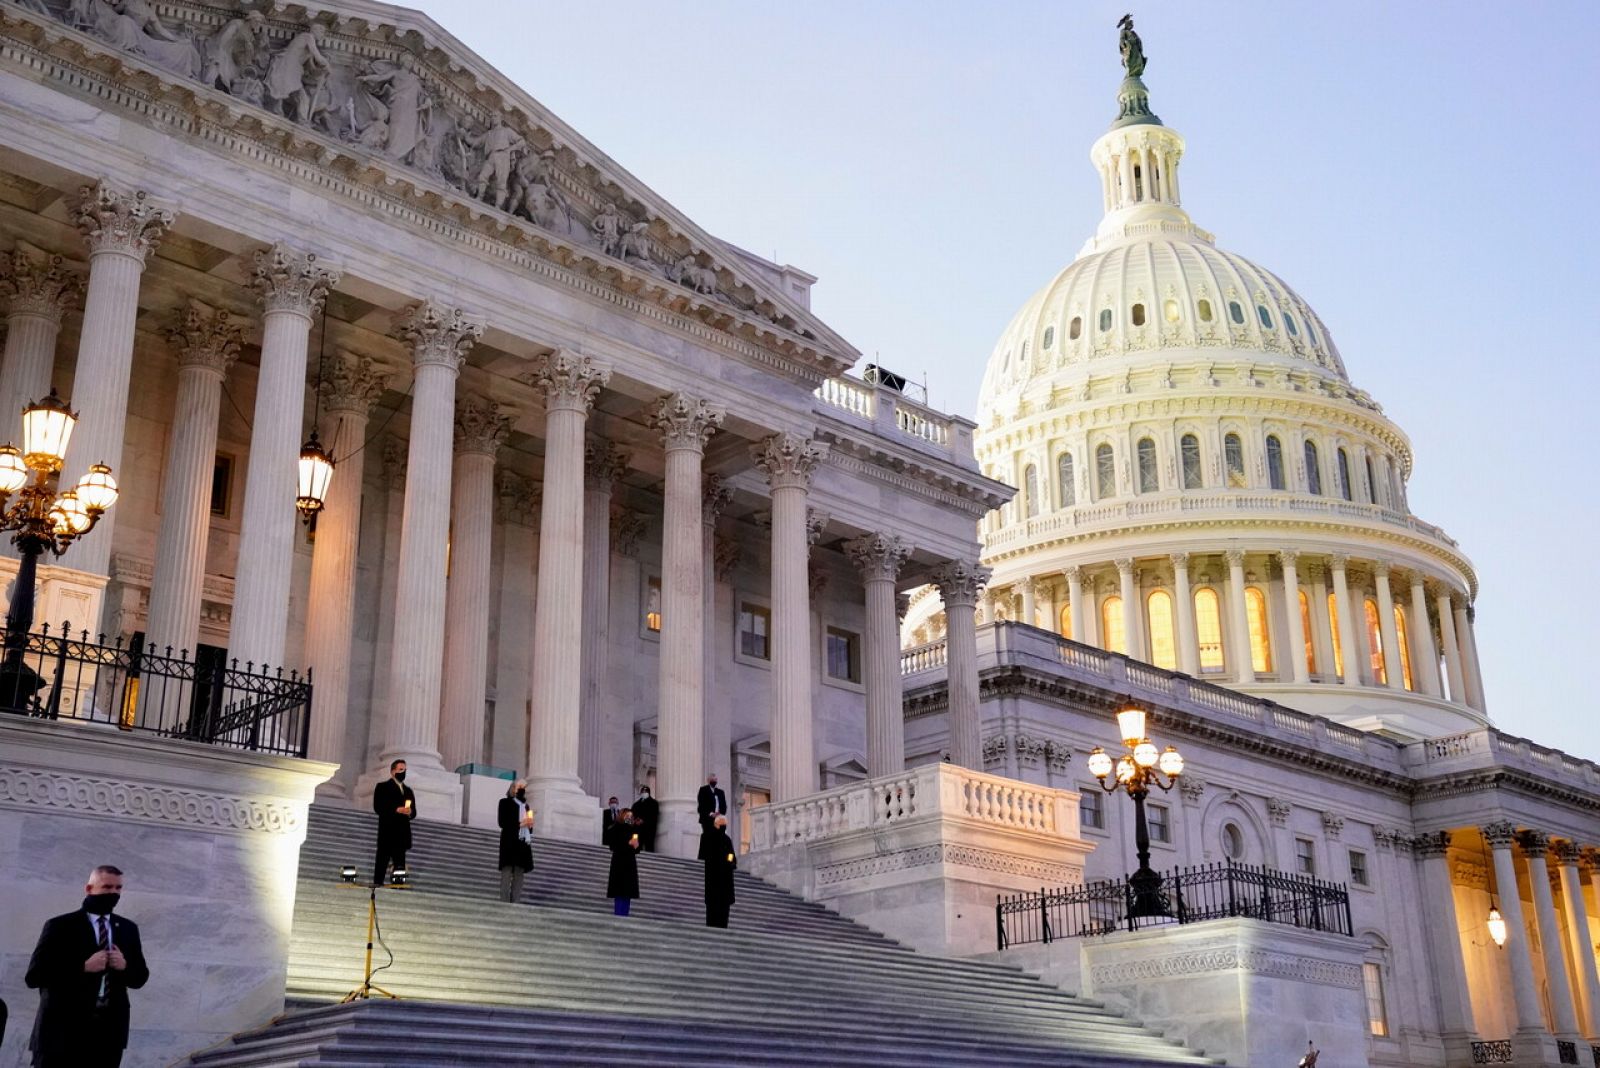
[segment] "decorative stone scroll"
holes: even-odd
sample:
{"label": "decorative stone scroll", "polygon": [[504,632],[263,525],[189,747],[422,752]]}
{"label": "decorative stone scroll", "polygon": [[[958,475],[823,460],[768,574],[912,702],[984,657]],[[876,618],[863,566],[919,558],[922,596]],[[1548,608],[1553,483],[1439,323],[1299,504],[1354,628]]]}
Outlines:
{"label": "decorative stone scroll", "polygon": [[454,446],[457,453],[475,453],[494,457],[509,436],[512,419],[495,401],[473,394],[466,394],[457,402],[454,426]]}
{"label": "decorative stone scroll", "polygon": [[251,282],[262,302],[265,313],[290,312],[310,318],[320,309],[328,289],[337,284],[341,276],[340,272],[323,266],[314,253],[301,252],[279,244],[267,250],[258,250],[254,256],[255,266]]}
{"label": "decorative stone scroll", "polygon": [[1266,803],[1269,817],[1273,824],[1279,826],[1285,826],[1292,810],[1292,804],[1283,798],[1268,798]]}
{"label": "decorative stone scroll", "polygon": [[584,466],[586,488],[611,492],[613,486],[627,472],[630,457],[629,452],[611,442],[592,438],[586,440]]}
{"label": "decorative stone scroll", "polygon": [[992,574],[992,569],[979,566],[975,562],[958,560],[940,566],[934,570],[930,577],[934,585],[939,589],[943,603],[947,608],[953,605],[976,606],[979,597]]}
{"label": "decorative stone scroll", "polygon": [[661,433],[664,446],[668,452],[683,449],[703,452],[705,445],[725,417],[725,411],[720,407],[682,393],[675,393],[659,400],[649,413],[649,424]]}
{"label": "decorative stone scroll", "polygon": [[786,432],[769,437],[751,448],[750,454],[755,465],[767,478],[774,489],[793,487],[808,490],[815,470],[827,453],[827,446],[803,435]]}
{"label": "decorative stone scroll", "polygon": [[1491,848],[1509,848],[1515,843],[1517,836],[1517,830],[1516,825],[1508,821],[1500,821],[1487,824],[1481,827],[1481,832]]}
{"label": "decorative stone scroll", "polygon": [[127,192],[102,181],[94,185],[82,187],[71,209],[72,218],[88,244],[91,254],[118,253],[131,256],[143,263],[175,219],[173,212],[152,202],[145,191],[139,190]]}
{"label": "decorative stone scroll", "polygon": [[339,350],[320,373],[322,398],[329,411],[334,413],[345,412],[365,416],[381,397],[389,382],[390,374],[386,369],[371,358],[345,350]]}
{"label": "decorative stone scroll", "polygon": [[224,377],[241,350],[243,334],[242,324],[230,313],[213,308],[198,301],[192,301],[166,335],[176,350],[180,367],[200,367]]}
{"label": "decorative stone scroll", "polygon": [[883,580],[894,581],[913,549],[895,535],[874,532],[843,543],[843,549],[860,572],[864,581]]}
{"label": "decorative stone scroll", "polygon": [[484,324],[469,318],[461,308],[453,308],[428,301],[411,306],[396,327],[395,334],[411,347],[414,365],[435,365],[458,371],[471,347],[485,330]]}
{"label": "decorative stone scroll", "polygon": [[600,366],[591,358],[562,348],[543,358],[533,371],[521,376],[521,380],[541,390],[545,395],[548,410],[575,410],[587,415],[601,388],[609,381],[610,371]]}
{"label": "decorative stone scroll", "polygon": [[83,288],[82,276],[59,255],[36,253],[19,242],[10,255],[0,261],[0,306],[6,315],[29,314],[45,317],[59,325],[66,306],[76,298]]}

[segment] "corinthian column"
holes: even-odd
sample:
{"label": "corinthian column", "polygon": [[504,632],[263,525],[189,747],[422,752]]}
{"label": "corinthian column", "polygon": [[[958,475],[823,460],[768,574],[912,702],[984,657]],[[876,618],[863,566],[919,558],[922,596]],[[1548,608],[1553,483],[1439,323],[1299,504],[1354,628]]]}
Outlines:
{"label": "corinthian column", "polygon": [[1385,668],[1386,683],[1389,688],[1405,690],[1404,668],[1399,645],[1390,580],[1390,571],[1387,562],[1377,561],[1373,563],[1374,582],[1379,620],[1380,640]]}
{"label": "corinthian column", "polygon": [[696,821],[695,795],[704,775],[704,620],[702,500],[702,459],[706,442],[725,416],[722,409],[680,393],[661,399],[650,412],[650,422],[661,432],[665,454],[665,491],[662,558],[662,615],[658,708],[658,788],[661,813],[662,851],[670,855],[694,857],[700,831]]}
{"label": "corinthian column", "polygon": [[1448,589],[1441,589],[1437,596],[1437,603],[1440,622],[1441,641],[1449,692],[1450,702],[1464,705],[1468,704],[1464,683],[1463,664],[1455,624],[1455,616],[1452,605],[1452,597]]}
{"label": "corinthian column", "polygon": [[1190,574],[1188,553],[1173,553],[1169,558],[1174,570],[1176,632],[1178,644],[1179,669],[1187,675],[1198,677],[1200,670],[1197,623]]}
{"label": "corinthian column", "polygon": [[389,675],[389,708],[379,766],[369,774],[383,775],[392,759],[408,761],[408,784],[417,791],[419,812],[432,818],[459,819],[461,790],[458,775],[442,765],[438,745],[450,517],[444,502],[450,501],[456,382],[467,351],[485,329],[482,324],[469,320],[460,309],[429,303],[412,306],[396,331],[412,350],[414,378]]}
{"label": "corinthian column", "polygon": [[1283,575],[1284,601],[1288,631],[1288,645],[1287,655],[1291,668],[1293,682],[1303,684],[1309,682],[1309,669],[1305,652],[1307,639],[1301,611],[1297,567],[1299,553],[1285,549],[1279,557]]}
{"label": "corinthian column", "polygon": [[1062,570],[1068,585],[1069,615],[1071,630],[1070,640],[1086,644],[1093,644],[1088,633],[1087,617],[1085,606],[1082,568],[1078,565],[1071,565]]}
{"label": "corinthian column", "polygon": [[321,795],[344,796],[364,756],[359,745],[353,758],[345,746],[350,687],[350,655],[355,627],[354,608],[366,452],[364,445],[369,414],[386,387],[389,374],[369,358],[341,351],[329,362],[321,377],[322,400],[332,427],[327,439],[337,467],[317,522],[308,596],[305,645],[314,680],[308,756],[312,759],[339,763],[352,768],[318,790]]}
{"label": "corinthian column", "polygon": [[[718,647],[716,641],[716,601],[717,579],[727,577],[718,567],[717,556],[716,519],[732,500],[733,491],[720,476],[712,474],[705,477],[702,501],[702,555],[704,639],[703,648],[705,707],[703,768],[707,774],[714,771],[726,777],[730,769],[732,733],[731,696],[718,687],[715,677]],[[737,839],[739,813],[736,806],[730,812],[730,835]]]}
{"label": "corinthian column", "polygon": [[1515,866],[1513,848],[1517,837],[1514,825],[1506,821],[1484,826],[1481,830],[1492,851],[1495,882],[1501,889],[1499,904],[1510,934],[1505,947],[1509,957],[1513,991],[1512,1020],[1516,1031],[1537,1033],[1543,1031],[1543,1016],[1532,961]]}
{"label": "corinthian column", "polygon": [[1361,685],[1360,668],[1360,655],[1346,570],[1348,557],[1337,554],[1331,557],[1330,563],[1333,580],[1340,657],[1343,668],[1342,684],[1353,686]]}
{"label": "corinthian column", "polygon": [[1230,617],[1233,623],[1232,643],[1235,649],[1235,675],[1238,682],[1251,683],[1256,679],[1254,668],[1248,617],[1244,568],[1244,551],[1231,549],[1224,552],[1230,574]]}
{"label": "corinthian column", "polygon": [[[89,244],[90,268],[71,402],[80,415],[59,480],[62,486],[75,485],[93,463],[104,463],[120,474],[141,275],[147,258],[173,220],[173,213],[150,202],[145,191],[127,192],[102,184],[82,188],[72,210],[73,219]],[[70,560],[73,568],[98,574],[108,574],[115,510],[105,513],[94,530],[75,545]]]}
{"label": "corinthian column", "polygon": [[578,777],[579,725],[582,655],[582,588],[584,443],[586,416],[610,373],[584,356],[560,349],[543,360],[532,375],[532,383],[546,395],[547,418],[534,628],[528,798],[545,836],[592,842],[598,839],[597,801],[585,795]]}
{"label": "corinthian column", "polygon": [[1432,634],[1424,576],[1420,571],[1413,571],[1411,577],[1410,593],[1411,603],[1411,617],[1408,621],[1408,634],[1413,645],[1412,660],[1413,676],[1425,694],[1436,697],[1441,696],[1438,661]]}
{"label": "corinthian column", "polygon": [[1524,830],[1516,836],[1528,864],[1528,876],[1543,957],[1547,991],[1554,1023],[1553,1029],[1559,1037],[1573,1039],[1578,1038],[1579,1028],[1560,927],[1557,921],[1546,858],[1549,847],[1549,837],[1540,831]]}
{"label": "corinthian column", "polygon": [[861,573],[865,589],[866,626],[864,676],[866,691],[868,777],[900,773],[905,768],[903,708],[896,603],[896,585],[899,572],[912,550],[895,535],[873,533],[846,543],[844,548]]}
{"label": "corinthian column", "polygon": [[1134,659],[1145,660],[1148,655],[1144,647],[1143,630],[1143,612],[1135,563],[1131,558],[1123,558],[1115,561],[1119,576],[1119,594],[1123,604],[1124,646],[1123,652]]}
{"label": "corinthian column", "polygon": [[1589,936],[1590,929],[1579,869],[1581,851],[1574,842],[1564,841],[1551,844],[1558,864],[1566,922],[1568,944],[1574,960],[1582,1006],[1581,1034],[1593,1041],[1600,1040],[1600,975],[1597,971],[1595,950]]}
{"label": "corinthian column", "polygon": [[975,614],[976,603],[992,572],[969,561],[952,561],[936,569],[930,578],[940,591],[947,621],[946,636],[947,696],[950,743],[950,760],[956,765],[982,771],[983,767],[980,725]]}
{"label": "corinthian column", "polygon": [[1473,1036],[1476,1028],[1461,945],[1459,921],[1456,909],[1448,858],[1451,835],[1446,830],[1417,837],[1413,844],[1422,866],[1422,888],[1425,898],[1418,911],[1423,921],[1437,971],[1434,977],[1438,992],[1441,1030],[1446,1037],[1465,1039]]}
{"label": "corinthian column", "polygon": [[206,541],[209,528],[221,392],[226,372],[239,354],[243,331],[232,315],[194,302],[167,336],[177,352],[179,369],[170,440],[165,466],[160,525],[145,637],[159,649],[194,651],[198,642],[202,589],[206,566]]}
{"label": "corinthian column", "polygon": [[458,402],[455,420],[455,458],[451,484],[452,501],[449,543],[449,571],[446,592],[443,690],[440,714],[439,746],[446,771],[482,761],[487,690],[487,665],[491,603],[491,552],[496,496],[494,480],[496,454],[510,432],[510,419],[494,402],[471,395]]}
{"label": "corinthian column", "polygon": [[814,753],[811,696],[811,659],[808,561],[807,498],[814,470],[826,452],[823,445],[791,432],[773,436],[751,449],[756,466],[767,476],[771,489],[772,513],[771,583],[773,636],[771,741],[773,802],[787,801],[816,792],[817,767]]}
{"label": "corinthian column", "polygon": [[247,472],[229,646],[231,657],[260,668],[283,666],[297,519],[294,504],[306,381],[307,346],[314,315],[321,306],[327,290],[339,280],[338,272],[324,268],[315,255],[276,246],[269,251],[257,251],[253,283],[264,305],[263,336]]}
{"label": "corinthian column", "polygon": [[579,729],[579,752],[578,775],[583,788],[601,793],[602,746],[625,744],[621,736],[603,739],[608,706],[604,693],[608,669],[611,520],[610,511],[614,483],[627,471],[628,454],[608,442],[592,440],[586,444],[584,461],[583,582],[583,671]]}
{"label": "corinthian column", "polygon": [[35,253],[19,242],[9,258],[0,264],[0,299],[5,310],[6,336],[3,360],[0,364],[0,439],[15,441],[21,437],[21,411],[28,402],[47,396],[52,383],[56,346],[65,307],[82,290],[82,280],[60,256]]}

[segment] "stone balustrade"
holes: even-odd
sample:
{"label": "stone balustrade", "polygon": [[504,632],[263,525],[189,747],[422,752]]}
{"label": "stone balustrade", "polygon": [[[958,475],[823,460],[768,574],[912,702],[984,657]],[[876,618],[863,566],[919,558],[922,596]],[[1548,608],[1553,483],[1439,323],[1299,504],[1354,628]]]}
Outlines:
{"label": "stone balustrade", "polygon": [[844,415],[868,424],[891,438],[917,443],[968,467],[976,468],[972,436],[974,425],[964,419],[941,412],[908,396],[901,391],[846,375],[825,380],[814,392],[823,412]]}
{"label": "stone balustrade", "polygon": [[903,675],[912,675],[920,672],[944,668],[947,660],[947,643],[945,638],[901,651],[901,669]]}

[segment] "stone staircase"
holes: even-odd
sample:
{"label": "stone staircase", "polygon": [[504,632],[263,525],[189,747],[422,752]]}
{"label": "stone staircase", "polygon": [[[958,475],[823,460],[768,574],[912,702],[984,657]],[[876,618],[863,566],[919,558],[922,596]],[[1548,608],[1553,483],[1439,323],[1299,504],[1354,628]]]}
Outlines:
{"label": "stone staircase", "polygon": [[[813,904],[740,874],[730,930],[704,928],[699,864],[660,856],[640,857],[641,898],[629,918],[613,917],[603,892],[608,855],[602,848],[539,840],[523,904],[498,903],[495,833],[420,822],[409,861],[414,888],[379,891],[380,932],[394,959],[373,981],[404,999],[329,1004],[361,984],[368,893],[337,882],[340,864],[370,865],[373,829],[370,815],[317,806],[302,854],[287,983],[292,1010],[270,1026],[193,1057],[191,1065],[262,1068],[266,1066],[629,1065],[875,1066],[900,1068],[986,1064],[1099,1068],[1215,1063],[1104,1009],[1004,966],[922,955]],[[374,953],[379,966],[390,959],[381,945]]]}

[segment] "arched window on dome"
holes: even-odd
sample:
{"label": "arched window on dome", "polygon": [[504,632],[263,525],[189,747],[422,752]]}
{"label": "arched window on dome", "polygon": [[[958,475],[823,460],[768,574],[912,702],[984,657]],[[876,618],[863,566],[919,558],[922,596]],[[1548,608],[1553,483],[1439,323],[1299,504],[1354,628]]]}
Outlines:
{"label": "arched window on dome", "polygon": [[1229,432],[1224,438],[1225,465],[1227,484],[1230,488],[1244,488],[1248,485],[1241,437],[1236,433]]}
{"label": "arched window on dome", "polygon": [[1370,455],[1364,455],[1364,462],[1366,479],[1368,503],[1379,504],[1379,495],[1378,484],[1375,477],[1373,463]]}
{"label": "arched window on dome", "polygon": [[1144,303],[1135,303],[1131,309],[1131,321],[1133,326],[1138,327],[1144,326],[1146,322],[1146,311]]}
{"label": "arched window on dome", "polygon": [[1213,321],[1214,315],[1211,303],[1208,299],[1201,298],[1197,304],[1197,313],[1200,320],[1208,323]]}
{"label": "arched window on dome", "polygon": [[1116,478],[1114,450],[1110,443],[1102,443],[1095,449],[1096,473],[1096,499],[1110,499],[1116,495]]}
{"label": "arched window on dome", "polygon": [[1102,647],[1111,652],[1127,653],[1124,622],[1123,605],[1120,596],[1108,596],[1101,604],[1101,629]]}
{"label": "arched window on dome", "polygon": [[1070,507],[1075,505],[1075,474],[1073,457],[1070,452],[1062,452],[1058,458],[1058,491],[1060,507]]}
{"label": "arched window on dome", "polygon": [[1336,594],[1331,591],[1327,597],[1327,613],[1331,638],[1335,674],[1341,679],[1345,677],[1344,655],[1341,632],[1338,619]]}
{"label": "arched window on dome", "polygon": [[1072,624],[1072,612],[1070,604],[1064,604],[1058,612],[1058,632],[1063,638],[1073,639]]}
{"label": "arched window on dome", "polygon": [[1408,691],[1415,691],[1410,653],[1410,646],[1406,612],[1403,606],[1395,604],[1394,611],[1396,634],[1404,688]]}
{"label": "arched window on dome", "polygon": [[1339,495],[1346,501],[1353,501],[1348,455],[1345,448],[1339,447],[1336,451],[1336,471]]}
{"label": "arched window on dome", "polygon": [[1028,464],[1024,472],[1024,487],[1026,515],[1031,518],[1039,515],[1039,483],[1037,467],[1033,464]]}
{"label": "arched window on dome", "polygon": [[1304,442],[1304,459],[1306,471],[1307,489],[1309,493],[1321,496],[1323,491],[1318,447],[1309,439]]}
{"label": "arched window on dome", "polygon": [[1316,648],[1308,595],[1303,589],[1298,592],[1299,611],[1301,618],[1302,631],[1304,638],[1304,655],[1308,673],[1313,676],[1317,673]]}
{"label": "arched window on dome", "polygon": [[1217,673],[1225,670],[1225,663],[1219,599],[1215,589],[1204,587],[1195,591],[1194,596],[1197,640],[1199,648],[1200,669],[1202,673]]}
{"label": "arched window on dome", "polygon": [[1246,321],[1242,306],[1238,301],[1229,301],[1229,316],[1236,325],[1243,325]]}
{"label": "arched window on dome", "polygon": [[1271,314],[1268,308],[1263,304],[1257,304],[1258,317],[1262,327],[1269,330],[1274,328]]}
{"label": "arched window on dome", "polygon": [[1265,442],[1266,446],[1266,455],[1270,489],[1275,490],[1286,490],[1286,483],[1281,441],[1277,435],[1268,435]]}
{"label": "arched window on dome", "polygon": [[1372,678],[1379,685],[1387,685],[1387,667],[1381,640],[1380,616],[1375,600],[1366,597],[1363,603],[1363,609]]}
{"label": "arched window on dome", "polygon": [[1132,168],[1134,188],[1134,201],[1138,202],[1144,200],[1144,184],[1142,167],[1137,154],[1135,154]]}
{"label": "arched window on dome", "polygon": [[1180,445],[1183,485],[1185,489],[1203,489],[1203,467],[1198,437],[1191,433],[1182,435]]}
{"label": "arched window on dome", "polygon": [[1168,299],[1164,301],[1163,310],[1166,321],[1170,324],[1178,324],[1181,320],[1181,307],[1176,299]]}
{"label": "arched window on dome", "polygon": [[1269,673],[1273,671],[1269,620],[1266,598],[1260,588],[1251,586],[1246,589],[1247,620],[1251,650],[1252,669],[1257,673]]}
{"label": "arched window on dome", "polygon": [[1109,332],[1113,324],[1113,314],[1110,308],[1100,310],[1098,326],[1101,332]]}
{"label": "arched window on dome", "polygon": [[1055,334],[1055,328],[1053,325],[1046,328],[1043,336],[1042,345],[1043,349],[1050,350],[1053,345]]}
{"label": "arched window on dome", "polygon": [[1074,316],[1071,320],[1069,326],[1069,340],[1076,340],[1081,337],[1082,329],[1082,316]]}
{"label": "arched window on dome", "polygon": [[1152,438],[1141,438],[1137,445],[1138,478],[1140,494],[1159,492],[1159,472],[1156,445]]}
{"label": "arched window on dome", "polygon": [[1150,662],[1158,667],[1170,670],[1177,669],[1176,644],[1174,630],[1174,620],[1171,595],[1163,590],[1157,590],[1149,594],[1146,601],[1150,647]]}
{"label": "arched window on dome", "polygon": [[1283,319],[1286,329],[1291,336],[1298,336],[1298,332],[1295,320],[1292,314],[1284,311]]}

